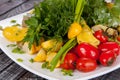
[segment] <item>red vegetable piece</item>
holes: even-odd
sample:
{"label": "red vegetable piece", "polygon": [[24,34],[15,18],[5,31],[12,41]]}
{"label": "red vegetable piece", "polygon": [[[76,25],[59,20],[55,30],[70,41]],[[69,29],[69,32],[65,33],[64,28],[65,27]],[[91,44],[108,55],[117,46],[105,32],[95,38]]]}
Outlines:
{"label": "red vegetable piece", "polygon": [[77,70],[85,72],[89,72],[95,70],[97,66],[96,60],[95,60],[88,58],[79,58],[76,63],[76,66]]}
{"label": "red vegetable piece", "polygon": [[100,56],[98,49],[90,44],[88,43],[84,43],[86,42],[82,43],[81,42],[78,46],[77,44],[76,50],[79,57],[83,57],[90,58],[96,60],[100,59],[99,58],[99,54]]}
{"label": "red vegetable piece", "polygon": [[107,42],[108,41],[108,37],[104,35],[104,34],[103,30],[99,30],[95,32],[94,35],[99,41],[100,39],[100,42]]}
{"label": "red vegetable piece", "polygon": [[101,53],[99,60],[102,65],[105,66],[110,66],[115,62],[116,58],[115,52],[113,50],[109,50],[111,51],[108,51]]}
{"label": "red vegetable piece", "polygon": [[116,56],[119,55],[120,51],[120,48],[118,43],[116,42],[106,42],[101,44],[98,46],[98,47],[101,53],[102,52],[112,50],[115,52]]}
{"label": "red vegetable piece", "polygon": [[69,70],[70,69],[74,70],[76,67],[76,62],[78,58],[76,55],[76,54],[70,52],[68,53],[67,53],[63,62],[60,66],[61,68]]}

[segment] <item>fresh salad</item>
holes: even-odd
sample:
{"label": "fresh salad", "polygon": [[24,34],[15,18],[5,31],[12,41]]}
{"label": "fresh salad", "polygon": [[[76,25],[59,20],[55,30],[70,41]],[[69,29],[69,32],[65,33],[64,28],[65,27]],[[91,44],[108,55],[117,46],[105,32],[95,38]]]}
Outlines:
{"label": "fresh salad", "polygon": [[[97,67],[101,65],[104,67],[108,67],[114,64],[120,53],[120,4],[120,0],[111,0],[111,2],[103,0],[43,0],[45,1],[38,3],[40,4],[35,4],[34,9],[23,17],[22,25],[15,25],[3,28],[0,29],[3,31],[3,36],[8,40],[12,42],[13,42],[17,43],[13,45],[8,45],[10,48],[10,46],[15,47],[12,51],[14,53],[18,53],[23,54],[24,52],[35,56],[34,58],[29,61],[33,62],[38,62],[42,63],[42,68],[44,69],[48,69],[53,72],[55,68],[60,68],[64,75],[69,75],[71,76],[75,69],[81,72],[87,72],[94,71]],[[22,62],[24,60],[18,59]],[[15,22],[14,20],[11,22]]]}

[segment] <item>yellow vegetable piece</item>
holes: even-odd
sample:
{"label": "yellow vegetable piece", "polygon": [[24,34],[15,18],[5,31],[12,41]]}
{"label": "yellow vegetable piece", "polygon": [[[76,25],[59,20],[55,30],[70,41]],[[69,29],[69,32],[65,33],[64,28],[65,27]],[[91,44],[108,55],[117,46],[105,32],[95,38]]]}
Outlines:
{"label": "yellow vegetable piece", "polygon": [[42,62],[46,60],[47,55],[45,50],[41,48],[39,52],[37,54],[33,60],[36,62]]}
{"label": "yellow vegetable piece", "polygon": [[115,3],[106,3],[108,8],[110,9],[113,8],[114,4]]}
{"label": "yellow vegetable piece", "polygon": [[3,30],[3,34],[6,39],[12,42],[15,42],[23,40],[24,36],[25,37],[27,30],[27,28],[22,28],[15,26],[10,26],[12,27],[7,27]]}
{"label": "yellow vegetable piece", "polygon": [[77,36],[82,30],[82,28],[80,24],[76,22],[72,23],[68,31],[68,39],[71,39]]}
{"label": "yellow vegetable piece", "polygon": [[91,31],[82,31],[77,37],[77,41],[78,43],[85,42],[89,43],[94,46],[95,46],[99,45],[100,41],[95,38]]}
{"label": "yellow vegetable piece", "polygon": [[61,48],[63,44],[62,40],[51,39],[46,41],[45,41],[41,43],[42,48],[47,51],[56,51],[56,52]]}
{"label": "yellow vegetable piece", "polygon": [[[49,62],[50,63],[57,53],[55,52],[50,52],[47,54],[46,61],[47,62]],[[60,65],[60,60],[59,60],[56,66],[57,67],[61,66]]]}

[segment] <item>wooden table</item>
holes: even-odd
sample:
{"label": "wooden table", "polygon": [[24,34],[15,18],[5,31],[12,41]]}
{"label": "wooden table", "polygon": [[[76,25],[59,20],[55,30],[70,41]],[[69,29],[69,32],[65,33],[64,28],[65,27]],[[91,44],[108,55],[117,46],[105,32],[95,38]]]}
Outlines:
{"label": "wooden table", "polygon": [[[30,72],[24,69],[15,63],[8,57],[7,56],[1,49],[0,52],[0,80],[47,80]],[[35,3],[37,3],[43,0],[0,0],[0,7],[3,7],[2,9],[0,8],[0,12],[1,12],[0,16],[0,20],[13,16],[17,15],[18,14],[22,13],[29,10],[33,8],[33,3],[37,2]],[[118,69],[114,71],[105,75],[92,79],[90,80],[120,80],[120,69]],[[6,5],[10,7],[7,8],[9,8],[8,10],[5,7]],[[5,11],[3,10],[7,10],[7,11]]]}

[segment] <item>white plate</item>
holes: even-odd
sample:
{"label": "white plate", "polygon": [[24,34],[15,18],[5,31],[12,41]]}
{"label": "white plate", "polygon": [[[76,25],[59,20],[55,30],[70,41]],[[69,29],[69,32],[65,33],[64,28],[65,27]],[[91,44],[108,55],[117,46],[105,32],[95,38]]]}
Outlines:
{"label": "white plate", "polygon": [[[24,54],[15,54],[11,52],[12,48],[8,47],[5,47],[9,44],[10,44],[12,43],[8,41],[3,37],[2,32],[1,30],[0,33],[0,47],[11,59],[24,68],[29,71],[42,77],[50,80],[85,80],[89,79],[105,74],[110,72],[120,67],[120,56],[118,57],[116,61],[112,66],[108,67],[104,67],[100,66],[94,71],[88,73],[84,73],[76,71],[75,71],[73,75],[75,76],[63,76],[61,72],[60,73],[60,69],[55,69],[55,71],[51,72],[50,71],[46,69],[42,69],[41,67],[41,63],[35,62],[33,63],[29,62],[30,59],[34,57],[34,55],[29,55],[28,53]],[[10,22],[12,20],[16,20],[17,22],[17,23],[21,24],[23,15],[27,14],[25,13],[18,15],[4,20],[0,21],[0,25],[4,27],[12,25]],[[15,60],[19,58],[21,58],[25,61],[21,62],[17,62],[19,61]]]}

